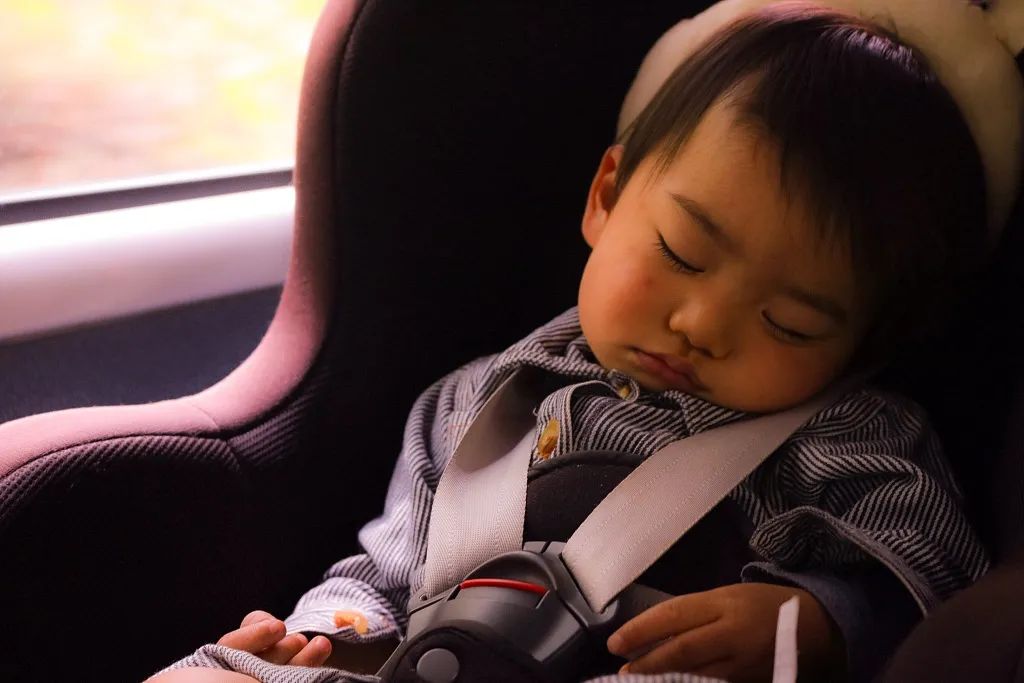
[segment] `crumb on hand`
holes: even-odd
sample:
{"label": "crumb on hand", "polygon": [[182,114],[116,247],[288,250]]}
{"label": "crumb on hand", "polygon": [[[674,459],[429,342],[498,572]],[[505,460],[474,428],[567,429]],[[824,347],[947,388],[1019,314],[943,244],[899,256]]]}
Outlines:
{"label": "crumb on hand", "polygon": [[334,618],[334,622],[337,627],[352,627],[358,634],[363,635],[367,633],[369,626],[367,617],[360,612],[347,610],[335,611]]}

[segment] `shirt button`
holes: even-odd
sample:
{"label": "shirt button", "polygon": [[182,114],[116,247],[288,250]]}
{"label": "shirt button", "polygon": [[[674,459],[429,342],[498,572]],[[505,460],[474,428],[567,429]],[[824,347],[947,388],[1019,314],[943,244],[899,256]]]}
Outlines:
{"label": "shirt button", "polygon": [[545,460],[551,456],[557,444],[560,426],[558,419],[552,418],[546,424],[538,440],[537,450],[537,454],[540,459]]}
{"label": "shirt button", "polygon": [[639,386],[633,378],[617,370],[613,370],[610,375],[609,382],[610,385],[623,400],[633,400],[639,395]]}

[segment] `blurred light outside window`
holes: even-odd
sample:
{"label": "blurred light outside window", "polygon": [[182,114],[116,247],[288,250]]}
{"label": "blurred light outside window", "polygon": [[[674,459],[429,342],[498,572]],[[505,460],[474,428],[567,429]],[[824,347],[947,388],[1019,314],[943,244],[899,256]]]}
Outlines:
{"label": "blurred light outside window", "polygon": [[227,167],[256,167],[293,162],[299,83],[315,22],[324,0],[0,0],[0,195]]}

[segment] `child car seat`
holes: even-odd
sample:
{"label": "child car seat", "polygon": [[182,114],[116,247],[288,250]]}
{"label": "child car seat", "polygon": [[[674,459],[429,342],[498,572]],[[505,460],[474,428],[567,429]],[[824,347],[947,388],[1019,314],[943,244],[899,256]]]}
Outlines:
{"label": "child car seat", "polygon": [[[0,680],[138,680],[236,626],[244,614],[259,607],[283,616],[334,560],[356,551],[356,530],[379,513],[407,411],[417,393],[441,375],[477,355],[497,351],[572,304],[586,252],[577,228],[592,169],[612,137],[621,100],[646,50],[667,27],[711,4],[707,0],[591,3],[514,1],[328,0],[315,33],[302,86],[295,178],[296,216],[292,262],[276,316],[260,345],[236,371],[204,393],[149,405],[86,408],[34,416],[0,426],[0,643]],[[1024,559],[1011,559],[1011,549],[1021,546],[1024,391],[1019,360],[1022,249],[1019,210],[1008,227],[996,265],[981,283],[952,333],[891,370],[886,380],[922,401],[931,411],[974,504],[975,518],[1000,563],[990,576],[952,600],[918,628],[894,658],[889,680],[1013,680],[1024,616],[1007,609],[987,611],[988,599],[1004,606],[1024,598]],[[981,609],[988,628],[956,619]],[[970,668],[953,667],[967,651],[977,655]]]}

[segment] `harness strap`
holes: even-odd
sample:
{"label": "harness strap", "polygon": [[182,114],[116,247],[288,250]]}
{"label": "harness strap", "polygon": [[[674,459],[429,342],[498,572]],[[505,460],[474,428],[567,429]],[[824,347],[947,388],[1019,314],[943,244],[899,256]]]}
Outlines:
{"label": "harness strap", "polygon": [[[562,557],[592,608],[600,612],[814,414],[863,381],[864,375],[842,381],[802,405],[780,412],[743,420],[674,441],[647,458],[604,499],[568,540]],[[534,372],[521,368],[506,380],[489,399],[460,442],[439,481],[432,508],[423,588],[427,597],[451,588],[481,563],[501,553],[522,549],[527,477],[536,428],[533,410],[537,402]]]}
{"label": "harness strap", "polygon": [[535,430],[534,392],[530,391],[532,374],[519,370],[503,382],[487,401],[464,435],[440,478],[434,498],[428,530],[428,540],[423,587],[426,595],[434,595],[457,584],[476,566],[501,553],[522,549],[527,479]]}
{"label": "harness strap", "polygon": [[597,611],[603,610],[622,590],[633,582],[682,536],[812,416],[835,400],[848,385],[842,384],[797,407],[776,413],[738,421],[672,442],[647,458],[603,499],[566,542],[562,558],[574,576],[589,604]]}

